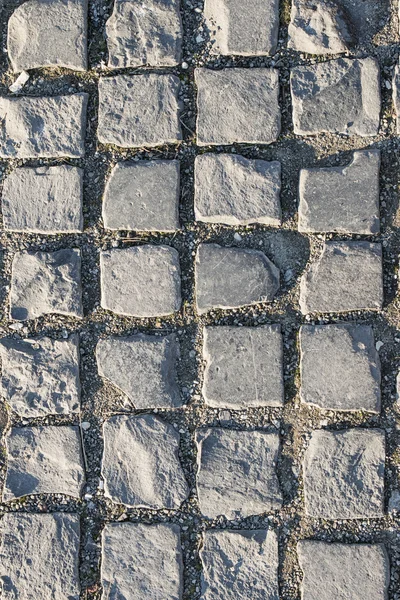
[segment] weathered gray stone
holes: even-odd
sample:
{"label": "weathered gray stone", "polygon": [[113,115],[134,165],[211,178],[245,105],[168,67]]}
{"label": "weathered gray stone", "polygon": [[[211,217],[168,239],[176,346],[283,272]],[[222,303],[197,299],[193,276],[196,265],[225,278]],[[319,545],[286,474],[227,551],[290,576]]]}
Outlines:
{"label": "weathered gray stone", "polygon": [[279,508],[283,502],[276,473],[276,466],[279,448],[279,435],[258,431],[244,431],[216,428],[205,428],[196,430],[196,441],[198,452],[197,490],[201,512],[207,517],[213,519],[223,514],[228,519],[243,518]]}
{"label": "weathered gray stone", "polygon": [[80,71],[87,69],[87,0],[29,0],[16,8],[8,21],[8,32],[7,47],[10,60],[14,72],[43,67],[63,67]]}
{"label": "weathered gray stone", "polygon": [[298,229],[302,232],[334,232],[364,234],[369,235],[379,233],[380,228],[379,215],[379,186],[380,150],[366,150],[354,153],[352,162],[345,167],[302,169],[300,173],[299,188],[299,222]]}
{"label": "weathered gray stone", "polygon": [[181,600],[183,584],[183,565],[179,525],[171,524],[112,523],[105,526],[102,536],[102,550],[101,577],[104,595],[107,600],[141,600],[145,598],[153,600]]}
{"label": "weathered gray stone", "polygon": [[309,65],[292,68],[290,81],[293,109],[293,115],[294,133],[301,135],[311,135],[323,132],[342,133],[350,135],[373,136],[378,134],[381,102],[380,95],[379,66],[375,58],[355,59],[340,59]]}
{"label": "weathered gray stone", "polygon": [[358,310],[378,310],[382,308],[383,298],[382,251],[381,244],[358,241],[343,242],[339,241],[331,241],[325,243],[322,253],[302,277],[300,288],[300,306],[303,314],[318,312],[342,312]]}
{"label": "weathered gray stone", "polygon": [[123,338],[110,338],[99,341],[96,350],[97,365],[100,375],[108,379],[128,396],[136,409],[157,408],[173,408],[182,405],[182,401],[177,383],[177,362],[179,355],[179,346],[175,334],[161,337],[141,334]]}
{"label": "weathered gray stone", "polygon": [[200,244],[197,251],[195,267],[196,295],[197,311],[201,314],[216,308],[229,309],[264,302],[271,302],[279,287],[279,270],[262,252],[250,249],[245,249],[222,247],[216,244]]}
{"label": "weathered gray stone", "polygon": [[0,576],[2,591],[1,600],[80,600],[79,570],[79,555],[80,533],[79,516],[75,514],[39,514],[7,513],[0,520]]}
{"label": "weathered gray stone", "polygon": [[279,162],[269,162],[262,160],[249,160],[241,156],[226,154],[213,154],[207,153],[196,157],[195,164],[195,194],[194,207],[196,220],[211,223],[224,223],[230,225],[246,225],[252,223],[279,226],[281,222],[281,210],[279,197],[281,188],[281,167]]}
{"label": "weathered gray stone", "polygon": [[214,70],[203,68],[195,69],[195,79],[198,92],[197,103],[198,112],[197,123],[197,144],[201,146],[208,145],[220,145],[238,143],[270,144],[278,138],[281,127],[281,118],[278,100],[279,96],[279,85],[278,70],[266,68],[225,68],[221,70]]}
{"label": "weathered gray stone", "polygon": [[177,251],[173,248],[167,246],[146,245],[102,252],[100,256],[101,276],[101,306],[106,309],[119,314],[140,317],[151,317],[169,315],[179,310],[181,303],[181,290],[179,256]]}
{"label": "weathered gray stone", "polygon": [[[392,86],[393,92],[393,102],[395,110],[396,117],[397,129],[396,127],[397,134],[400,134],[400,63],[395,66],[393,81]],[[400,3],[399,5],[399,13],[400,11]]]}
{"label": "weathered gray stone", "polygon": [[376,429],[351,429],[342,431],[331,431],[321,430],[313,431],[310,442],[305,454],[303,469],[304,481],[305,506],[306,514],[316,518],[337,519],[377,518],[383,516],[384,504],[385,439],[384,431]]}
{"label": "weathered gray stone", "polygon": [[207,404],[217,408],[227,408],[238,409],[261,406],[282,406],[284,398],[283,379],[283,348],[281,330],[279,325],[268,325],[260,327],[245,327],[223,326],[205,327],[204,332],[204,348],[203,355],[206,365],[204,374],[203,395]]}
{"label": "weathered gray stone", "polygon": [[99,85],[99,123],[97,133],[99,141],[105,144],[112,144],[122,147],[152,147],[165,144],[175,144],[182,140],[182,135],[179,117],[178,97],[180,82],[176,76],[168,74],[161,74],[148,73],[136,75],[119,75],[114,77],[100,78]]}
{"label": "weathered gray stone", "polygon": [[8,230],[50,234],[54,233],[81,232],[83,228],[82,201],[83,197],[83,172],[80,168],[66,165],[14,169],[4,181],[2,195],[2,208],[4,228]]}
{"label": "weathered gray stone", "polygon": [[114,168],[106,185],[103,203],[103,219],[105,228],[115,230],[158,231],[174,231],[179,229],[180,161],[151,160],[134,163],[118,163]]}
{"label": "weathered gray stone", "polygon": [[78,335],[73,335],[67,340],[55,340],[45,337],[34,339],[26,339],[4,338],[0,340],[0,351],[2,367],[2,376],[1,383],[3,397],[9,406],[19,415],[26,418],[37,417],[53,414],[71,415],[80,411],[79,340]]}
{"label": "weathered gray stone", "polygon": [[115,502],[135,507],[178,509],[188,495],[188,488],[178,456],[180,436],[173,426],[150,414],[136,416],[116,415],[103,424],[104,440],[104,452],[102,464],[102,475],[105,481],[105,495]]}
{"label": "weathered gray stone", "polygon": [[35,318],[47,314],[53,313],[78,317],[83,317],[81,282],[81,258],[79,249],[64,249],[53,252],[41,252],[32,254],[21,252],[15,254],[12,264],[10,307],[11,318],[19,321]]}
{"label": "weathered gray stone", "polygon": [[83,93],[66,96],[44,97],[0,97],[0,121],[3,125],[0,129],[0,158],[29,158],[46,157],[50,158],[63,157],[78,158],[84,156],[84,147],[86,120],[86,111],[88,94]]}

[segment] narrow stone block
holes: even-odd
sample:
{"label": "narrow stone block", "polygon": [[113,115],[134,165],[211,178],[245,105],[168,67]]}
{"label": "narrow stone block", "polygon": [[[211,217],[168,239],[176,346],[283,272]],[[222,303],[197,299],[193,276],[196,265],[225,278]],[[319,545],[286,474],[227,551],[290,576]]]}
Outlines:
{"label": "narrow stone block", "polygon": [[396,128],[397,134],[400,134],[400,64],[397,64],[395,68],[392,86],[393,92],[393,101],[396,117],[396,122],[397,126]]}

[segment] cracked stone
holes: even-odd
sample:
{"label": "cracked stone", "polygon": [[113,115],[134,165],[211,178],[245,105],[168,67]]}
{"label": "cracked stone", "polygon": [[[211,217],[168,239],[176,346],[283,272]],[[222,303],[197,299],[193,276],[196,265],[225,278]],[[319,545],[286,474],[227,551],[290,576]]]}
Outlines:
{"label": "cracked stone", "polygon": [[393,102],[395,110],[397,127],[397,134],[400,134],[400,63],[395,66],[392,88],[393,90]]}

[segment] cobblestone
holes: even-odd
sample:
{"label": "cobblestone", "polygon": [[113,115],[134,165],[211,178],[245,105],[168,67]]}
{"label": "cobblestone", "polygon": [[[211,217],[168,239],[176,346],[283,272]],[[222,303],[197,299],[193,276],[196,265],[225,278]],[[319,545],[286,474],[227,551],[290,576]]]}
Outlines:
{"label": "cobblestone", "polygon": [[400,134],[400,63],[395,66],[394,72],[393,83],[392,87],[393,91],[393,101],[396,117],[396,130],[397,134]]}

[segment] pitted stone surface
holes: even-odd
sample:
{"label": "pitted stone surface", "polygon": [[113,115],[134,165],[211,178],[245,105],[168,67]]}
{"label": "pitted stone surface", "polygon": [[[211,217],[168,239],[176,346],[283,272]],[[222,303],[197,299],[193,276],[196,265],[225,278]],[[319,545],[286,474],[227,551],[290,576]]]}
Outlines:
{"label": "pitted stone surface", "polygon": [[80,533],[79,516],[75,514],[23,514],[7,513],[0,520],[0,577],[2,589],[2,600],[80,600],[79,570],[79,555]]}
{"label": "pitted stone surface", "polygon": [[290,82],[293,108],[293,115],[294,133],[300,135],[311,135],[324,132],[341,133],[350,135],[373,136],[378,134],[381,102],[380,97],[380,86],[379,67],[377,61],[373,58],[357,59],[349,59],[342,58],[322,63],[296,67],[292,69]]}
{"label": "pitted stone surface", "polygon": [[102,464],[102,475],[105,481],[105,495],[114,501],[132,507],[179,509],[182,503],[188,497],[188,488],[178,456],[180,436],[173,426],[152,415],[148,414],[139,416],[128,416],[122,415],[114,416],[104,423],[103,429],[104,437],[104,452]]}
{"label": "pitted stone surface", "polygon": [[84,149],[86,118],[86,111],[88,94],[80,93],[67,96],[43,97],[0,97],[0,121],[3,125],[0,129],[0,158],[34,158],[41,157],[52,158],[63,157],[78,158],[84,156]]}
{"label": "pitted stone surface", "polygon": [[400,64],[397,64],[395,68],[394,73],[392,88],[393,88],[393,102],[395,110],[397,125],[397,129],[396,127],[397,134],[400,134]]}
{"label": "pitted stone surface", "polygon": [[383,516],[384,502],[385,440],[384,430],[375,429],[349,429],[342,431],[334,431],[318,430],[313,432],[305,455],[303,468],[305,503],[306,514],[312,517],[326,519],[343,519],[376,518]]}
{"label": "pitted stone surface", "polygon": [[204,68],[195,69],[195,79],[198,92],[197,103],[198,112],[197,123],[197,142],[198,146],[241,143],[270,144],[278,138],[281,127],[281,115],[278,101],[279,93],[279,81],[278,70],[265,68],[226,68],[218,71]]}
{"label": "pitted stone surface", "polygon": [[41,252],[32,254],[21,252],[15,254],[12,265],[10,308],[11,318],[17,320],[26,320],[53,313],[78,317],[83,317],[81,282],[81,262],[80,249],[64,249],[53,252]]}
{"label": "pitted stone surface", "polygon": [[279,270],[262,252],[250,249],[245,249],[222,247],[216,244],[200,244],[197,252],[195,266],[195,278],[197,311],[201,314],[215,308],[227,309],[250,305],[262,302],[271,302],[279,288]]}
{"label": "pitted stone surface", "polygon": [[299,206],[299,232],[332,232],[351,233],[371,235],[379,233],[380,228],[379,215],[379,188],[380,150],[366,150],[353,153],[353,159],[348,166],[342,167],[302,169],[300,173],[299,190],[300,201]]}
{"label": "pitted stone surface", "polygon": [[114,77],[100,78],[99,85],[99,121],[97,134],[100,142],[126,148],[135,147],[152,147],[167,144],[175,144],[182,140],[182,135],[179,117],[178,95],[180,83],[176,76],[168,74],[161,74],[147,73],[136,75],[119,75]]}
{"label": "pitted stone surface", "polygon": [[34,339],[24,339],[4,338],[0,340],[0,352],[2,367],[2,377],[1,381],[3,398],[11,408],[19,415],[26,418],[39,417],[52,414],[67,415],[78,413],[80,408],[79,348],[79,339],[77,335],[73,335],[67,340],[55,340],[45,337]]}
{"label": "pitted stone surface", "polygon": [[157,336],[139,334],[134,336],[118,338],[114,337],[99,341],[96,350],[97,365],[100,375],[108,379],[128,396],[136,409],[157,408],[172,408],[183,405],[177,382],[177,362],[179,355],[179,346],[175,334],[161,337]]}
{"label": "pitted stone surface", "polygon": [[83,172],[80,168],[66,165],[29,168],[24,167],[13,170],[4,181],[2,195],[2,208],[4,228],[8,230],[50,234],[54,233],[81,232],[83,228],[82,201],[83,195]]}
{"label": "pitted stone surface", "polygon": [[201,512],[207,517],[213,519],[221,515],[229,519],[243,518],[277,509],[281,506],[282,498],[276,473],[276,466],[279,448],[279,435],[258,431],[242,431],[218,428],[205,428],[196,430],[196,441],[198,452],[197,490]]}
{"label": "pitted stone surface", "polygon": [[282,406],[284,398],[283,381],[283,348],[281,330],[279,325],[268,325],[259,327],[214,326],[204,328],[204,344],[203,357],[206,363],[204,375],[203,394],[206,404],[218,408],[226,408],[239,409],[261,406]]}
{"label": "pitted stone surface", "polygon": [[378,310],[382,308],[383,298],[382,249],[380,244],[357,241],[342,242],[338,241],[331,241],[325,243],[322,253],[317,261],[311,265],[306,273],[302,276],[300,288],[300,306],[303,314],[318,312],[343,312],[359,310]]}
{"label": "pitted stone surface", "polygon": [[279,162],[269,162],[262,160],[249,160],[241,156],[226,154],[215,154],[207,153],[196,157],[195,164],[195,217],[197,221],[235,225],[257,223],[279,226],[281,222],[280,192],[281,188],[281,167]]}
{"label": "pitted stone surface", "polygon": [[103,203],[103,219],[105,228],[115,230],[158,231],[174,231],[179,229],[180,161],[151,160],[134,163],[118,163],[114,168],[106,185]]}
{"label": "pitted stone surface", "polygon": [[167,246],[146,245],[124,249],[118,249],[102,252],[100,256],[101,278],[101,306],[106,309],[119,314],[140,317],[149,317],[169,315],[179,310],[181,303],[181,290],[179,256],[177,251],[173,248]]}

